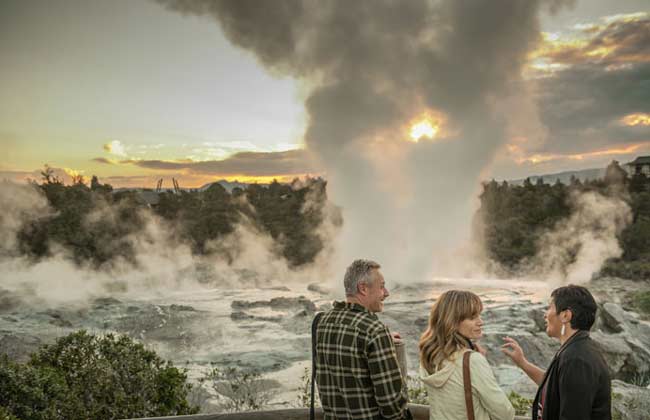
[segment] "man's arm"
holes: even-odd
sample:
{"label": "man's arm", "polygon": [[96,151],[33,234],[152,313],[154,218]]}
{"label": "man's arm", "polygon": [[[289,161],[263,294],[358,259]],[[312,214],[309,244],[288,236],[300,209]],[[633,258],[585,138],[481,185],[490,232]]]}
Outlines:
{"label": "man's arm", "polygon": [[405,413],[407,406],[407,395],[398,364],[392,337],[386,328],[377,334],[368,344],[368,367],[375,394],[375,400],[379,406],[382,417],[386,419],[401,419],[405,417]]}

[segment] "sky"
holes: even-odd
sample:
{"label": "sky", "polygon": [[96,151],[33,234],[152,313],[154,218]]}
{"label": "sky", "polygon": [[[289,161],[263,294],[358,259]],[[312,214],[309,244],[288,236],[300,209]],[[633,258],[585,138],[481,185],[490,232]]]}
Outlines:
{"label": "sky", "polygon": [[[226,2],[124,0],[104,1],[92,0],[68,1],[2,0],[0,11],[0,178],[16,180],[37,179],[45,163],[66,178],[74,174],[95,175],[116,187],[153,187],[161,177],[169,187],[173,177],[184,187],[195,187],[220,179],[267,182],[275,178],[286,181],[298,176],[319,175],[341,182],[371,175],[368,170],[342,159],[338,150],[392,156],[417,167],[409,148],[427,148],[420,144],[453,142],[467,136],[469,124],[480,120],[486,109],[504,125],[497,131],[481,130],[490,146],[477,147],[486,157],[469,163],[477,167],[476,179],[516,179],[531,175],[606,166],[613,158],[625,163],[640,155],[650,155],[650,18],[647,0],[540,1],[524,44],[505,38],[485,39],[478,28],[491,17],[457,21],[469,26],[462,41],[446,41],[445,33],[459,30],[442,17],[445,7],[418,9],[421,2],[402,3],[395,14],[414,21],[410,32],[396,20],[376,19],[383,7],[373,5],[371,14],[359,6],[348,23],[332,4],[345,2],[283,2],[251,3],[253,11],[237,10]],[[459,97],[441,90],[418,94],[427,78],[449,73],[465,74],[469,66],[488,69],[455,86]],[[484,110],[467,108],[461,99],[467,86],[485,92],[492,105]],[[417,54],[449,58],[444,66],[406,54],[407,62],[393,63],[398,48],[408,49],[417,44]],[[350,98],[327,102],[327,87],[335,85]],[[495,21],[512,12],[505,1],[494,2]],[[345,36],[325,35],[332,15]],[[383,140],[361,141],[376,126]],[[379,98],[364,98],[364,84],[367,80]],[[496,56],[518,60],[510,69],[507,61],[484,64]],[[383,94],[401,98],[401,102],[382,103]],[[390,171],[397,184],[413,180]],[[456,169],[468,164],[451,152]],[[290,32],[265,28],[281,23]],[[392,33],[399,34],[403,44],[392,43]],[[366,43],[366,31],[373,34],[372,43]],[[292,43],[283,46],[284,36],[291,36]],[[391,165],[378,159],[373,165]],[[387,70],[374,74],[377,65]],[[354,124],[364,124],[363,134]]]}

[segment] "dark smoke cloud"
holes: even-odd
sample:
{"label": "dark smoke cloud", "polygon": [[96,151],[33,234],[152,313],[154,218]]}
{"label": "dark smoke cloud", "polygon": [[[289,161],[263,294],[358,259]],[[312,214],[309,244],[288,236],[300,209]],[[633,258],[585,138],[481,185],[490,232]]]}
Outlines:
{"label": "dark smoke cloud", "polygon": [[[335,201],[343,206],[345,229],[342,239],[342,264],[357,256],[376,257],[395,278],[420,279],[429,272],[434,254],[456,245],[469,226],[472,198],[482,172],[490,163],[496,150],[505,140],[505,132],[528,95],[514,90],[527,55],[539,40],[539,12],[544,6],[555,12],[562,4],[574,2],[500,0],[487,2],[468,0],[424,1],[282,1],[264,2],[245,0],[222,1],[160,0],[167,8],[183,13],[215,18],[232,44],[252,52],[269,71],[297,77],[309,91],[305,104],[310,120],[304,137],[308,149],[324,164]],[[436,142],[405,143],[404,125],[429,109],[445,115],[450,128],[447,137]]]}

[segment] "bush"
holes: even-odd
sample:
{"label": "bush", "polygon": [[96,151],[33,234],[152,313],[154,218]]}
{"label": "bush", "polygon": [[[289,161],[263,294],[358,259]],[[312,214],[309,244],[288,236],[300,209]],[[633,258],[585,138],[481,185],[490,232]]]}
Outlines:
{"label": "bush", "polygon": [[[298,396],[294,406],[299,407],[305,407],[309,408],[311,403],[311,369],[305,366],[301,379]],[[320,406],[320,399],[318,395],[318,389],[319,388],[315,387],[314,404],[316,406]]]}
{"label": "bush", "polygon": [[0,406],[0,420],[19,420],[18,418],[13,415],[3,407]]}
{"label": "bush", "polygon": [[515,392],[511,391],[508,397],[515,410],[516,415],[526,415],[530,413],[532,408],[533,400],[526,398]]}
{"label": "bush", "polygon": [[14,363],[4,354],[0,360],[0,405],[2,409],[0,419],[10,419],[14,416],[21,419],[38,420],[54,420],[70,418],[70,414],[74,413],[73,404],[68,387],[63,376],[55,370],[49,368],[39,369],[29,365]]}
{"label": "bush", "polygon": [[125,336],[117,337],[111,334],[104,336],[95,336],[79,331],[57,340],[54,344],[44,346],[32,356],[28,364],[18,364],[11,362],[5,357],[0,362],[0,405],[6,408],[8,412],[24,420],[41,419],[107,419],[192,414],[198,411],[187,403],[187,395],[191,387],[186,381],[186,372],[161,359],[152,351],[146,349],[140,344]]}
{"label": "bush", "polygon": [[408,376],[407,382],[408,388],[408,392],[409,402],[414,404],[418,404],[429,405],[428,394],[426,389],[419,378],[411,376]]}
{"label": "bush", "polygon": [[224,408],[228,411],[235,412],[260,410],[266,406],[275,393],[269,380],[262,379],[261,373],[256,370],[245,370],[232,367],[221,370],[214,366],[210,371],[205,374],[200,380],[201,383],[208,382],[221,399],[225,400]]}
{"label": "bush", "polygon": [[633,295],[633,304],[636,309],[645,314],[650,314],[650,291],[645,291],[641,292],[638,292]]}

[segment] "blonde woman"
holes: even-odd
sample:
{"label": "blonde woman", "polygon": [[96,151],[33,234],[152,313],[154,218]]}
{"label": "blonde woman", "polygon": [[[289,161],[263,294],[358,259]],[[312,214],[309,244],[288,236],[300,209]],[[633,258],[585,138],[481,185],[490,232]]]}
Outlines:
{"label": "blonde woman", "polygon": [[469,361],[474,420],[513,420],[515,412],[505,393],[501,390],[485,357],[485,350],[474,342],[482,336],[482,321],[480,316],[483,308],[480,298],[474,293],[467,291],[450,290],[442,294],[432,307],[427,330],[422,335],[419,343],[420,355],[420,378],[427,389],[430,407],[430,420],[464,420],[468,418],[464,389],[463,370],[463,354],[471,350]]}

